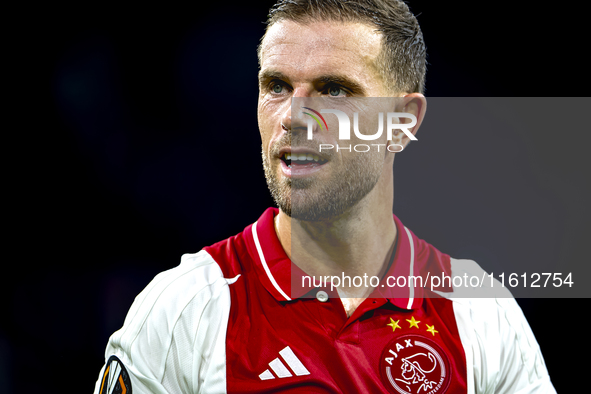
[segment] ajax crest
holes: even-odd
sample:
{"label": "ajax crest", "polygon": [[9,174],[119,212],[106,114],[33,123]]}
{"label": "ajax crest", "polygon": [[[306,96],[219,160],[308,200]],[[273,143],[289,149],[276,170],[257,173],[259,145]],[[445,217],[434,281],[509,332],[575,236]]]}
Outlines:
{"label": "ajax crest", "polygon": [[445,353],[435,342],[425,337],[414,335],[404,335],[393,340],[388,344],[382,353],[380,364],[381,373],[386,385],[393,393],[408,394],[436,394],[445,392],[450,380],[449,362]]}

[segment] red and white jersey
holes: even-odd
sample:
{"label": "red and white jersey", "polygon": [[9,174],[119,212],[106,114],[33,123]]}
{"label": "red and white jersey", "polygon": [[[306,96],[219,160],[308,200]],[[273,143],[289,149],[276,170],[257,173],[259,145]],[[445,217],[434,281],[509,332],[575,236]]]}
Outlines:
{"label": "red and white jersey", "polygon": [[[121,329],[111,336],[105,354],[106,362],[96,383],[95,393],[322,393],[555,393],[537,342],[518,304],[511,298],[480,298],[424,297],[423,288],[405,288],[405,294],[378,286],[379,295],[366,299],[348,318],[340,299],[326,289],[310,289],[317,297],[304,297],[304,290],[292,288],[292,266],[275,233],[273,219],[278,211],[271,207],[253,224],[237,235],[192,254],[183,255],[179,266],[159,274],[136,298]],[[417,237],[394,216],[398,232],[394,260],[387,275],[411,275],[426,270],[456,275],[466,271],[472,275],[484,272],[473,261],[452,259]]]}

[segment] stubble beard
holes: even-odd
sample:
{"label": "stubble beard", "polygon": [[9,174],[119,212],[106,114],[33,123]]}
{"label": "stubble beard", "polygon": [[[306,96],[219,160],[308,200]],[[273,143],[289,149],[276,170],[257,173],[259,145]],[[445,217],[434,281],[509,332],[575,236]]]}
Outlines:
{"label": "stubble beard", "polygon": [[[278,169],[271,168],[270,161],[263,147],[262,152],[263,165],[266,181],[274,201],[281,210],[289,216],[298,220],[316,222],[330,220],[341,216],[350,210],[374,188],[380,177],[383,164],[383,157],[369,153],[357,153],[348,161],[346,168],[342,165],[333,169],[334,173],[329,181],[320,182],[310,178],[294,179],[282,176],[278,179]],[[335,166],[335,162],[329,164]]]}

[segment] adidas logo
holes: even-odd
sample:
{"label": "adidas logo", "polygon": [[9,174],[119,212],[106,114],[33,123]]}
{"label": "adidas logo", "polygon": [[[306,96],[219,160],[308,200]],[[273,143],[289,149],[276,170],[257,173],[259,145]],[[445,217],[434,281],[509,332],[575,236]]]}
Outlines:
{"label": "adidas logo", "polygon": [[[298,376],[309,375],[310,373],[290,348],[289,345],[279,352],[280,355],[294,373]],[[288,369],[279,358],[276,358],[268,364],[278,378],[284,378],[293,376],[289,369]],[[259,375],[260,380],[264,380],[275,379],[275,377],[268,369]]]}

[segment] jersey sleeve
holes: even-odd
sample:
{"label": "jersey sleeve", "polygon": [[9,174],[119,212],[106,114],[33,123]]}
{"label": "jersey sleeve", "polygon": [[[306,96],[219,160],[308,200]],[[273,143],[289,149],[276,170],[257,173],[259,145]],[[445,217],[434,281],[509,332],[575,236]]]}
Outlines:
{"label": "jersey sleeve", "polygon": [[[468,393],[517,393],[521,394],[536,393],[556,393],[549,376],[540,348],[530,327],[519,305],[507,292],[496,294],[504,297],[480,298],[477,292],[471,297],[452,298],[459,333],[465,351],[468,375]],[[472,260],[452,260],[452,276],[458,275],[463,276],[465,272],[471,275],[480,275],[484,271]]]}
{"label": "jersey sleeve", "polygon": [[110,337],[105,353],[105,362],[95,386],[94,394],[111,393],[117,384],[124,387],[127,378],[129,386],[115,391],[131,394],[150,393],[226,393],[225,349],[226,331],[230,305],[230,297],[228,285],[237,279],[225,279],[218,265],[206,251],[182,256],[180,266],[158,274],[136,298],[127,315],[123,327]]}

